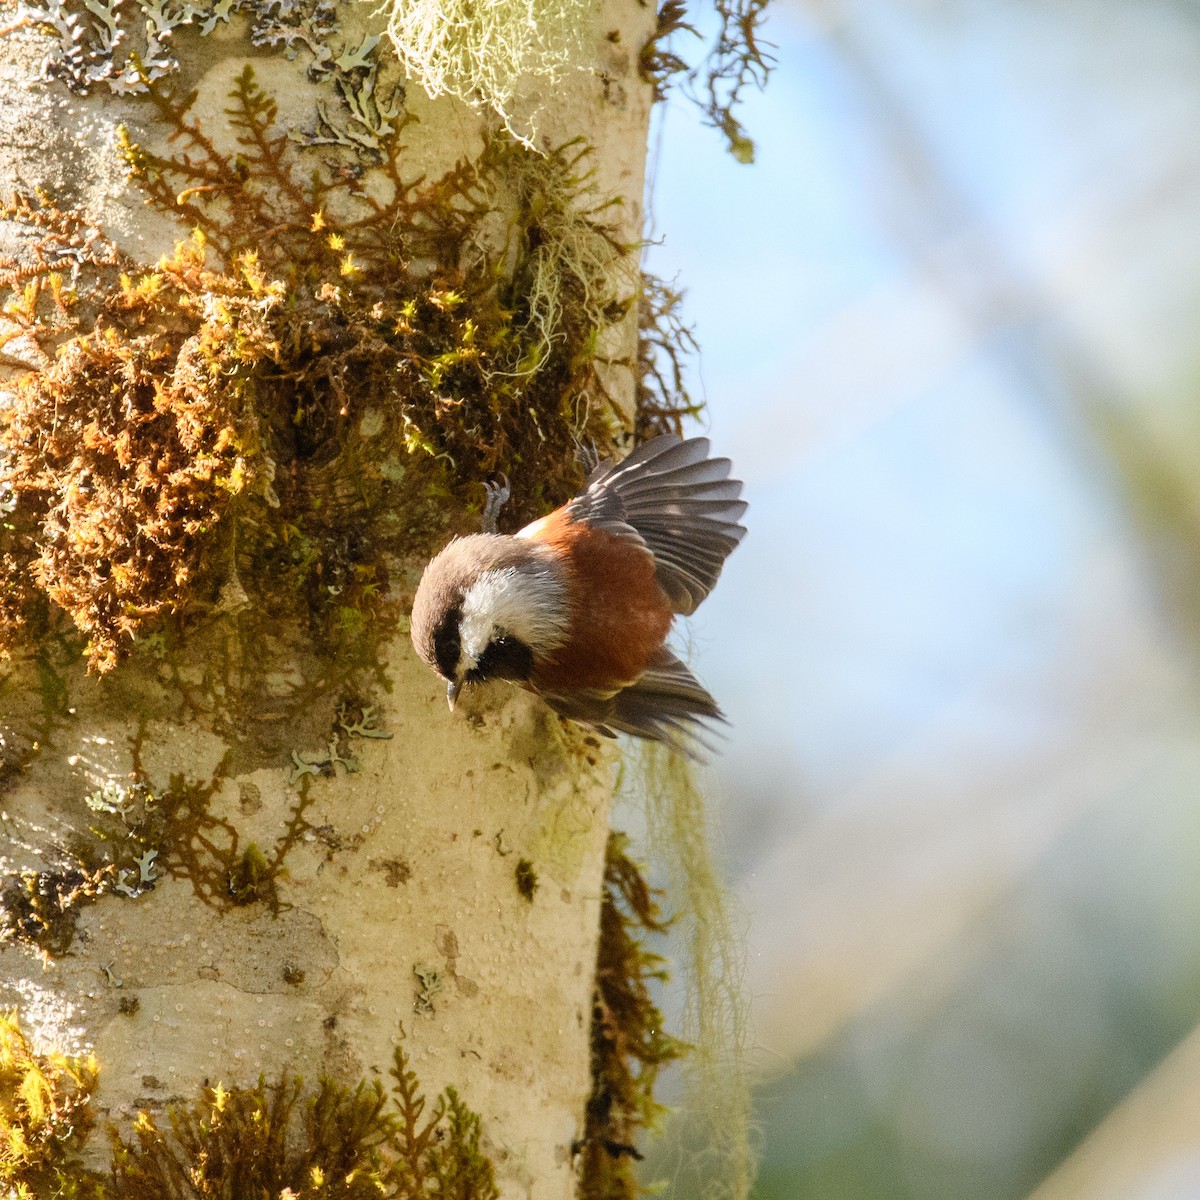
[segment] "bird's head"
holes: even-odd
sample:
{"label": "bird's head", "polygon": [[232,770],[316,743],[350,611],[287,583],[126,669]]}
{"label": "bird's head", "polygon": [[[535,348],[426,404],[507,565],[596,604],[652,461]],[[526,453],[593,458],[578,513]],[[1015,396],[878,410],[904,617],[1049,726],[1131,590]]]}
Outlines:
{"label": "bird's head", "polygon": [[447,681],[447,699],[452,710],[463,686],[493,678],[522,682],[530,678],[538,662],[566,642],[569,631],[569,608],[566,585],[550,551],[534,542],[496,534],[479,534],[454,540],[429,563],[418,586],[411,619],[411,638],[420,657]]}

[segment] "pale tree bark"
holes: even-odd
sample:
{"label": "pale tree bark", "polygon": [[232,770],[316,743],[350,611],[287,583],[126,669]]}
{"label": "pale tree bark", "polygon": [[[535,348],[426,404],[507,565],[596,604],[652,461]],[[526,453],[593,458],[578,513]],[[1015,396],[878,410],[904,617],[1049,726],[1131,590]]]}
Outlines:
{"label": "pale tree bark", "polygon": [[[483,1146],[504,1196],[567,1197],[576,1191],[573,1147],[584,1127],[599,907],[614,760],[611,748],[549,716],[539,702],[500,686],[448,714],[442,685],[415,659],[402,616],[381,642],[372,667],[349,671],[299,628],[262,629],[244,609],[255,588],[233,568],[213,616],[192,639],[95,675],[53,645],[31,646],[8,663],[0,697],[5,770],[1,850],[10,937],[0,948],[0,1008],[15,1008],[35,1047],[96,1055],[100,1080],[91,1105],[120,1128],[219,1081],[227,1088],[293,1072],[307,1080],[385,1077],[399,1043],[429,1097],[450,1083],[482,1120]],[[120,124],[151,149],[168,149],[145,97],[115,94],[101,81],[85,96],[41,77],[48,35],[16,17],[0,46],[0,174],[9,190],[47,189],[148,265],[190,232],[145,203],[116,151]],[[552,82],[531,80],[523,92],[524,131],[539,149],[580,137],[594,148],[597,196],[621,198],[611,215],[624,242],[638,241],[650,88],[639,76],[637,50],[652,33],[654,9],[618,2],[601,11],[580,10],[590,62]],[[281,107],[280,122],[311,131],[317,102],[332,113],[340,102],[330,79],[309,80],[310,58],[250,46],[245,15],[207,34],[180,27],[172,45],[186,84],[200,93],[192,112],[219,146],[230,146],[226,95],[247,61]],[[432,101],[410,80],[405,103],[420,119],[407,133],[406,172],[435,178],[464,156],[477,156],[495,116],[448,96]],[[635,330],[626,318],[608,349],[604,386],[631,412]],[[52,912],[55,889],[70,891],[70,858],[82,846],[111,869],[97,895],[62,900],[61,921]],[[356,48],[386,25],[364,5],[333,10],[342,45]],[[402,614],[422,565],[418,553],[390,573],[392,611]],[[6,225],[4,252],[18,255],[27,236]],[[95,1137],[87,1152],[102,1166],[107,1145]],[[484,480],[465,480],[455,506]],[[154,809],[175,805],[173,825]]]}

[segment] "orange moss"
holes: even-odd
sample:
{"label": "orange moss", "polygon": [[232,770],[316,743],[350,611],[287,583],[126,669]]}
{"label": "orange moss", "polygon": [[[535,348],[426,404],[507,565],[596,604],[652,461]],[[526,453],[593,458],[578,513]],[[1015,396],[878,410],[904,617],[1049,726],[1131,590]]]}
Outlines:
{"label": "orange moss", "polygon": [[[106,671],[153,625],[250,601],[266,616],[288,612],[317,622],[332,648],[364,636],[387,588],[391,562],[415,549],[407,513],[454,480],[476,502],[479,482],[506,473],[518,484],[514,516],[532,514],[562,500],[580,482],[579,444],[609,439],[614,416],[595,369],[596,324],[621,319],[622,304],[576,293],[588,282],[564,269],[551,329],[544,310],[548,235],[544,227],[588,181],[578,146],[525,172],[515,162],[528,153],[503,143],[434,181],[404,179],[399,138],[379,168],[387,199],[378,200],[335,163],[307,172],[248,66],[233,88],[228,114],[237,149],[222,152],[190,114],[192,99],[151,84],[147,96],[182,150],[157,156],[127,138],[123,146],[134,179],[155,206],[194,225],[195,236],[151,270],[127,262],[84,218],[57,210],[47,199],[16,198],[0,215],[30,231],[27,254],[0,271],[11,328],[42,345],[49,365],[25,375],[0,426],[0,505],[9,511],[0,543],[0,650],[11,650],[44,620],[47,601],[87,636],[90,667]],[[514,170],[522,181],[507,244],[488,250],[480,229]],[[602,223],[603,206],[571,219],[590,238],[594,267],[625,252]],[[431,273],[413,270],[414,260],[441,264]],[[70,287],[61,270],[74,263]]]}
{"label": "orange moss", "polygon": [[67,1056],[59,1053],[37,1054],[22,1032],[15,1013],[0,1014],[0,1187],[8,1197],[44,1197],[65,1195],[61,1170],[69,1152],[78,1148],[86,1138],[92,1122],[89,1100],[98,1078],[95,1060]]}
{"label": "orange moss", "polygon": [[685,1055],[689,1046],[664,1031],[662,1015],[653,999],[651,985],[667,979],[664,959],[646,949],[641,939],[667,930],[655,893],[648,885],[638,865],[627,855],[628,836],[615,832],[610,834],[606,854],[591,1040],[592,1087],[586,1111],[585,1133],[580,1145],[580,1200],[632,1200],[643,1193],[636,1174],[636,1162],[642,1157],[636,1143],[640,1133],[656,1124],[663,1111],[652,1095],[660,1067]]}

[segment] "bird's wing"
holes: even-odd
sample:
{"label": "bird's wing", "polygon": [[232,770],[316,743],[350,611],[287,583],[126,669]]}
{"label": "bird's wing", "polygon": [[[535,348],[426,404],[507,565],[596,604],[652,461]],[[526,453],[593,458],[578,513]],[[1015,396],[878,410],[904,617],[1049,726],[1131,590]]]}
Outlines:
{"label": "bird's wing", "polygon": [[731,462],[726,458],[708,458],[709,443],[706,438],[683,440],[667,433],[642,444],[619,464],[601,464],[589,479],[584,491],[566,506],[570,518],[644,544],[654,556],[658,580],[676,612],[690,615],[715,585],[725,559],[747,532],[738,522],[746,510],[741,481],[728,478]]}
{"label": "bird's wing", "polygon": [[724,716],[713,698],[677,657],[664,647],[657,654],[647,669],[634,684],[618,691],[573,690],[569,693],[540,693],[553,710],[565,717],[591,725],[605,737],[621,732],[665,743],[695,759],[699,748],[712,749],[702,735],[707,722],[724,722]]}

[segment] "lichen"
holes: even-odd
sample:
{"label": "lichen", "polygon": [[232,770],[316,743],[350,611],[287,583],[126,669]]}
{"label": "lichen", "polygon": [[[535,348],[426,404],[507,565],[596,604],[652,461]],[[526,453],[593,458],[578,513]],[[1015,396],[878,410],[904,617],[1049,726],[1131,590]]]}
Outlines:
{"label": "lichen", "polygon": [[[448,93],[467,104],[492,110],[514,138],[533,149],[536,142],[537,116],[524,102],[532,86],[550,87],[587,66],[588,39],[598,8],[591,0],[491,0],[483,5],[467,0],[385,0],[382,8],[388,17],[388,30],[405,74],[419,82],[431,98]],[[748,86],[763,87],[773,62],[760,33],[769,0],[713,0],[717,30],[701,54],[689,56],[680,45],[681,39],[705,40],[687,16],[696,5],[685,0],[663,0],[657,11],[655,29],[638,52],[639,74],[653,87],[655,99],[664,99],[675,77],[684,77],[686,94],[699,106],[706,122],[723,133],[730,151],[740,162],[752,162],[755,148],[735,113]]]}
{"label": "lichen", "polygon": [[174,41],[180,30],[194,30],[204,36],[240,17],[247,22],[251,45],[275,49],[290,59],[303,58],[310,81],[330,80],[336,100],[333,109],[324,99],[316,102],[310,130],[298,129],[291,135],[302,144],[344,146],[375,159],[402,120],[403,89],[395,63],[379,54],[380,35],[365,35],[356,43],[346,39],[334,0],[123,0],[21,0],[16,25],[33,26],[50,37],[42,67],[43,78],[60,81],[80,95],[102,86],[120,95],[144,94],[152,82],[175,75],[181,67]]}
{"label": "lichen", "polygon": [[516,214],[511,227],[515,262],[514,287],[523,298],[521,320],[536,340],[526,370],[532,370],[552,355],[556,345],[571,341],[571,330],[587,331],[584,339],[576,344],[575,353],[596,348],[588,344],[598,332],[621,321],[636,297],[635,246],[620,242],[610,221],[619,201],[598,194],[591,165],[591,149],[582,138],[575,138],[545,157],[524,153],[513,156],[511,171],[495,178],[491,205],[504,208],[507,190],[516,200]]}
{"label": "lichen", "polygon": [[710,847],[710,819],[694,762],[660,745],[644,742],[624,764],[617,791],[633,797],[645,814],[647,843],[655,861],[663,863],[676,916],[671,928],[670,950],[684,977],[685,996],[680,1033],[693,1048],[684,1066],[685,1093],[682,1106],[688,1120],[673,1122],[667,1136],[690,1135],[687,1159],[688,1181],[714,1200],[747,1200],[753,1184],[755,1167],[746,1058],[747,1020],[743,991],[744,953],[735,929],[730,899]]}
{"label": "lichen", "polygon": [[447,93],[472,106],[488,108],[497,114],[514,138],[532,148],[536,132],[535,114],[517,111],[532,82],[550,86],[584,67],[588,32],[596,6],[589,0],[491,0],[483,5],[472,0],[386,0],[382,7],[388,18],[388,31],[405,74],[418,81],[431,98]]}
{"label": "lichen", "polygon": [[[546,91],[589,67],[590,36],[599,9],[594,0],[386,0],[381,6],[395,58],[381,54],[378,34],[350,42],[344,33],[335,0],[21,0],[14,26],[33,26],[48,35],[42,74],[84,95],[100,86],[122,95],[144,93],[148,83],[175,75],[180,67],[175,43],[180,31],[193,30],[204,36],[240,17],[247,22],[252,45],[279,49],[289,58],[303,57],[309,79],[333,81],[334,112],[326,100],[316,102],[311,128],[294,133],[305,144],[346,147],[377,156],[402,117],[405,79],[416,81],[430,97],[449,95],[495,114],[511,136],[531,150],[536,144],[538,111],[526,103],[532,84]],[[662,0],[651,35],[638,52],[639,71],[662,100],[676,77],[739,161],[751,162],[755,150],[735,112],[747,87],[763,87],[773,62],[760,33],[769,0],[712,0],[716,33],[706,39],[698,29],[713,24],[693,0]],[[708,42],[699,54],[687,53],[698,40]]]}
{"label": "lichen", "polygon": [[646,948],[645,939],[666,933],[669,922],[662,917],[658,893],[652,890],[628,851],[628,837],[614,831],[607,843],[591,1034],[591,1089],[586,1111],[585,1131],[579,1147],[580,1200],[631,1200],[641,1194],[635,1164],[643,1157],[637,1143],[642,1133],[656,1127],[664,1111],[653,1095],[660,1067],[683,1056],[688,1046],[663,1030],[663,1017],[650,989],[667,978],[664,959]]}
{"label": "lichen", "polygon": [[419,1016],[431,1016],[435,1011],[434,999],[442,990],[446,982],[441,973],[435,968],[421,964],[414,964],[413,973],[418,981],[418,985],[413,1007],[414,1013]]}

